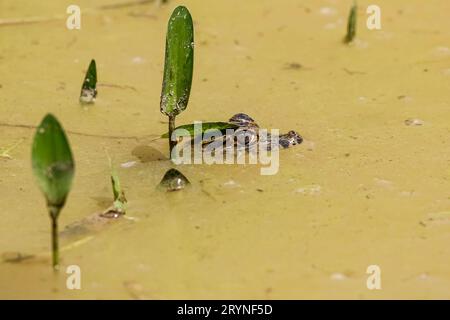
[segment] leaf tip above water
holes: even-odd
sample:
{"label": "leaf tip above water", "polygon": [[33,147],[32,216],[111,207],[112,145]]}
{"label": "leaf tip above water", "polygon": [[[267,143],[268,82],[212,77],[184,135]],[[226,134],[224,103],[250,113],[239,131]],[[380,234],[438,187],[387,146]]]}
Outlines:
{"label": "leaf tip above water", "polygon": [[179,171],[177,169],[171,168],[166,172],[158,186],[159,189],[162,190],[169,192],[177,191],[181,190],[190,185],[190,181]]}
{"label": "leaf tip above water", "polygon": [[85,104],[93,103],[94,102],[97,95],[97,91],[96,87],[97,81],[97,72],[96,63],[95,59],[92,59],[90,63],[83,82],[79,99],[80,103]]}
{"label": "leaf tip above water", "polygon": [[347,29],[347,33],[345,39],[344,37],[344,42],[348,44],[349,43],[351,43],[354,39],[356,35],[357,12],[357,5],[356,0],[350,10],[349,17],[348,15]]}

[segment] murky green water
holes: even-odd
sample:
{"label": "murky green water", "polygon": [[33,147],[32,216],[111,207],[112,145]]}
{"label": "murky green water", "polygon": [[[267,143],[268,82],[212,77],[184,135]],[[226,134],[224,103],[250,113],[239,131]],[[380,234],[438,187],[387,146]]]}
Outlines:
{"label": "murky green water", "polygon": [[[0,19],[39,18],[40,23],[0,25],[0,149],[24,139],[11,153],[12,159],[0,159],[0,252],[18,252],[39,255],[37,260],[0,264],[0,298],[258,298],[450,298],[450,144],[449,137],[450,95],[450,22],[445,14],[450,7],[447,1],[376,1],[382,10],[382,31],[370,31],[365,28],[365,8],[372,2],[360,1],[358,41],[351,49],[342,44],[350,1],[206,1],[184,0],[194,17],[196,43],[194,81],[188,110],[177,118],[178,125],[196,120],[223,121],[238,112],[247,112],[263,127],[299,131],[307,141],[301,145],[280,153],[280,172],[273,176],[261,176],[257,165],[187,165],[178,167],[194,185],[191,191],[161,195],[154,189],[171,163],[165,159],[168,142],[154,139],[167,130],[166,119],[159,113],[166,21],[178,0],[162,7],[151,4],[113,9],[95,9],[112,1],[76,1],[82,10],[82,29],[70,32],[65,26],[66,8],[72,1],[31,1],[5,0],[0,3]],[[43,199],[33,181],[30,165],[30,149],[34,128],[48,111],[54,113],[67,129],[77,165],[74,186],[59,222],[62,227],[109,207],[111,195],[106,149],[118,165],[137,160],[135,166],[118,169],[129,201],[129,216],[74,244],[70,238],[63,239],[62,270],[55,276],[49,262],[50,227]],[[91,57],[97,60],[100,93],[95,105],[84,110],[77,102],[83,76]],[[65,267],[76,264],[82,268],[82,290],[66,290]],[[382,273],[382,290],[367,290],[367,266],[379,265]],[[407,119],[421,119],[422,126],[405,125]]]}

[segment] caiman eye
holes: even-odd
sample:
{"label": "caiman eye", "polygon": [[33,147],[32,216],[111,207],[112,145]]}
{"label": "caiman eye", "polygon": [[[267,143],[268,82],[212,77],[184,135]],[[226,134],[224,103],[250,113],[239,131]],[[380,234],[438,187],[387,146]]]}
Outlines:
{"label": "caiman eye", "polygon": [[289,141],[282,139],[284,140],[280,140],[279,143],[283,148],[288,148],[290,145]]}

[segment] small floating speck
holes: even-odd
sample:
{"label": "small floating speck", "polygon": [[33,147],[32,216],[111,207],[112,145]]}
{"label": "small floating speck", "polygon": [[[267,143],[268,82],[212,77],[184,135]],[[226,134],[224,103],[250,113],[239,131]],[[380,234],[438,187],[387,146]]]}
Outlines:
{"label": "small floating speck", "polygon": [[418,279],[422,280],[426,280],[429,279],[429,275],[426,273],[421,273],[418,277]]}
{"label": "small floating speck", "polygon": [[308,195],[319,195],[321,192],[321,186],[319,185],[309,185],[297,189],[296,188],[295,193],[298,193]]}
{"label": "small floating speck", "polygon": [[415,195],[415,192],[413,191],[401,191],[399,194],[400,196],[405,197],[411,197]]}
{"label": "small floating speck", "polygon": [[406,102],[410,102],[414,99],[412,97],[405,95],[401,95],[397,97],[399,101],[400,100]]}
{"label": "small floating speck", "polygon": [[336,9],[329,7],[322,7],[319,9],[319,13],[322,15],[327,16],[331,16],[336,14],[337,13]]}
{"label": "small floating speck", "polygon": [[450,211],[445,211],[441,212],[427,213],[425,220],[421,222],[427,225],[446,225],[450,224]]}
{"label": "small floating speck", "polygon": [[377,186],[382,187],[388,189],[392,189],[394,185],[392,181],[387,180],[378,178],[374,178],[374,182]]}
{"label": "small floating speck", "polygon": [[238,186],[238,185],[234,180],[230,180],[222,184],[225,186],[230,187]]}
{"label": "small floating speck", "polygon": [[298,70],[304,67],[299,63],[295,62],[290,62],[292,63],[286,63],[285,65],[285,69]]}
{"label": "small floating speck", "polygon": [[424,123],[424,121],[419,119],[413,118],[409,118],[411,119],[408,119],[404,121],[405,125],[410,126],[422,126]]}
{"label": "small floating speck", "polygon": [[133,57],[131,61],[134,64],[141,64],[145,62],[145,59],[141,57],[137,56],[135,57]]}
{"label": "small floating speck", "polygon": [[330,279],[332,280],[339,281],[346,280],[347,278],[347,276],[345,274],[341,273],[333,273],[332,275],[331,273]]}
{"label": "small floating speck", "polygon": [[123,218],[130,221],[138,222],[139,220],[138,218],[125,215],[124,214]]}
{"label": "small floating speck", "polygon": [[364,102],[363,103],[367,102],[368,98],[363,96],[361,96],[356,99],[360,102]]}
{"label": "small floating speck", "polygon": [[434,49],[434,53],[437,55],[442,56],[450,55],[450,48],[443,46],[439,46]]}
{"label": "small floating speck", "polygon": [[136,165],[137,163],[137,161],[131,161],[123,163],[121,165],[122,168],[130,168]]}

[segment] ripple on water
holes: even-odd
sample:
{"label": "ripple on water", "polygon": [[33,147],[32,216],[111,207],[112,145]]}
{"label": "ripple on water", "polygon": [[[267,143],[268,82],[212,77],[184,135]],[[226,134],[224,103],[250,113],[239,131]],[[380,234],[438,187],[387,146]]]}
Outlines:
{"label": "ripple on water", "polygon": [[424,121],[420,119],[414,118],[409,118],[404,121],[405,125],[410,126],[420,126],[424,125]]}

